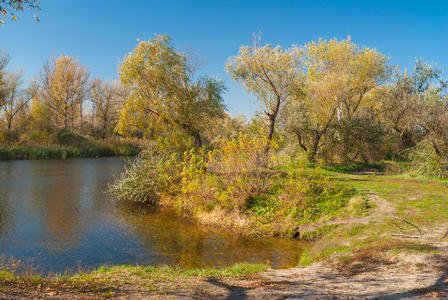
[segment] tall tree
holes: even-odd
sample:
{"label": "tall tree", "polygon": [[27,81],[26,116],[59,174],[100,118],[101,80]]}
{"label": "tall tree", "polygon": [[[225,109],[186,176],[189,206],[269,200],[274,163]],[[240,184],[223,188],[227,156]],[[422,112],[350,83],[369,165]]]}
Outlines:
{"label": "tall tree", "polygon": [[17,116],[25,109],[32,97],[31,91],[26,91],[21,88],[21,73],[15,74],[6,74],[4,81],[5,90],[4,99],[4,104],[1,108],[1,115],[9,133],[13,128],[13,123]]}
{"label": "tall tree", "polygon": [[6,90],[6,86],[4,80],[5,77],[7,73],[5,68],[9,61],[9,57],[5,54],[4,53],[0,53],[0,109],[6,102],[4,98],[5,98]]}
{"label": "tall tree", "polygon": [[233,57],[227,62],[226,67],[228,72],[235,80],[243,85],[249,93],[253,93],[264,106],[264,112],[267,118],[268,128],[267,138],[271,140],[274,133],[276,120],[282,107],[289,101],[302,76],[300,67],[301,63],[301,51],[296,47],[289,49],[284,49],[279,46],[273,47],[269,44],[261,47],[259,47],[255,41],[253,46],[242,46],[239,50],[239,55]]}
{"label": "tall tree", "polygon": [[89,88],[89,73],[85,67],[80,64],[77,60],[69,56],[62,55],[49,61],[44,67],[40,80],[40,97],[50,108],[53,122],[59,127],[66,129],[75,129],[76,124],[81,127],[83,103],[88,96]]}
{"label": "tall tree", "polygon": [[417,59],[412,74],[405,73],[398,76],[393,84],[384,87],[378,94],[379,99],[381,99],[381,118],[383,122],[392,134],[397,137],[400,151],[408,149],[413,147],[427,135],[431,134],[440,135],[444,126],[440,125],[442,115],[446,112],[446,89],[448,86],[448,81],[444,81],[441,76],[442,72],[420,59]]}
{"label": "tall tree", "polygon": [[300,145],[307,153],[310,161],[315,161],[316,155],[323,140],[331,127],[342,120],[347,120],[346,124],[350,123],[364,107],[369,106],[367,94],[386,80],[388,75],[386,63],[386,57],[370,48],[360,48],[349,39],[340,41],[335,39],[329,41],[321,40],[307,44],[304,48],[306,81],[305,88],[295,95],[294,100],[288,110],[288,126],[296,135]]}
{"label": "tall tree", "polygon": [[168,134],[180,133],[193,139],[194,146],[199,147],[203,145],[203,133],[215,119],[223,116],[225,108],[222,99],[224,88],[222,81],[206,77],[195,79],[193,68],[187,54],[177,51],[173,46],[169,37],[165,35],[158,35],[150,40],[140,42],[133,52],[127,56],[121,66],[120,73],[121,83],[130,90],[129,96],[125,101],[116,130],[121,134],[127,134],[135,130],[140,130],[152,135],[157,136]]}
{"label": "tall tree", "polygon": [[102,139],[105,139],[109,130],[115,127],[118,117],[118,111],[122,101],[120,86],[115,82],[104,82],[100,79],[95,79],[92,83],[90,98],[92,105],[92,112],[95,124],[95,125],[99,127]]}

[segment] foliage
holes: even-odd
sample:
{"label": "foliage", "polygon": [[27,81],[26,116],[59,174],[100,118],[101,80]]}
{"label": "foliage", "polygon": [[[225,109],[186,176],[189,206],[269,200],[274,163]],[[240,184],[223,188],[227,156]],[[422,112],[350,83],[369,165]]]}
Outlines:
{"label": "foliage", "polygon": [[437,153],[433,146],[427,141],[423,141],[418,144],[416,148],[409,153],[410,163],[409,170],[411,174],[437,178],[448,178],[448,173],[446,160]]}
{"label": "foliage", "polygon": [[[278,147],[275,143],[267,140],[265,136],[250,136],[245,134],[241,134],[235,137],[223,138],[215,141],[215,148],[208,153],[206,162],[207,174],[201,177],[195,176],[190,176],[188,183],[184,188],[182,197],[189,197],[192,201],[196,205],[206,208],[218,207],[230,212],[233,211],[240,212],[246,210],[251,199],[267,192],[270,188],[272,181],[276,174],[273,170],[267,167],[272,167],[275,163],[275,155],[273,152]],[[266,153],[266,145],[269,145],[270,152]]]}
{"label": "foliage", "polygon": [[[140,157],[111,188],[111,192],[119,199],[178,207],[189,212],[201,222],[216,225],[236,227],[247,226],[253,230],[263,233],[291,233],[297,224],[310,222],[325,216],[329,217],[333,215],[347,204],[349,192],[336,184],[332,179],[317,168],[308,169],[305,161],[293,163],[285,167],[277,167],[278,161],[277,144],[268,141],[264,135],[254,135],[241,134],[233,137],[224,137],[215,141],[214,148],[208,151],[204,149],[193,149],[182,152],[177,151],[169,144],[160,142],[144,153]],[[270,151],[265,153],[268,142]],[[273,229],[274,223],[277,228]]]}
{"label": "foliage", "polygon": [[159,140],[158,143],[147,149],[140,154],[137,159],[133,162],[110,188],[110,192],[119,200],[131,200],[137,202],[156,204],[163,195],[174,195],[180,192],[180,184],[187,171],[191,169],[193,171],[200,169],[197,164],[189,165],[196,157],[196,150],[186,151],[183,155],[177,151],[163,140]]}
{"label": "foliage", "polygon": [[61,128],[74,130],[77,127],[81,127],[80,118],[82,118],[83,104],[87,97],[88,93],[88,82],[89,74],[86,68],[80,64],[77,60],[69,56],[62,55],[49,61],[44,67],[40,80],[39,90],[36,96],[50,108],[53,124]]}
{"label": "foliage", "polygon": [[[296,137],[300,146],[308,155],[310,161],[314,162],[319,150],[323,144],[328,142],[330,131],[338,132],[333,136],[337,139],[341,136],[340,128],[351,127],[354,120],[366,109],[375,105],[374,100],[368,98],[368,93],[382,83],[387,78],[386,57],[372,49],[366,48],[360,48],[349,39],[341,41],[334,39],[329,41],[321,40],[307,44],[304,48],[305,73],[306,77],[304,87],[296,94],[294,99],[285,111],[285,124]],[[345,153],[350,149],[344,149]]]}
{"label": "foliage", "polygon": [[178,138],[179,134],[192,138],[195,147],[201,147],[203,133],[214,120],[223,116],[224,108],[222,101],[222,95],[224,87],[221,81],[213,78],[203,77],[196,80],[194,76],[193,68],[190,64],[187,54],[175,50],[169,37],[165,35],[158,35],[152,40],[140,42],[133,52],[126,57],[120,68],[120,78],[122,82],[130,91],[130,95],[125,101],[116,131],[123,135],[131,133],[136,130],[143,130],[147,136],[156,138],[161,137]]}
{"label": "foliage", "polygon": [[227,71],[235,80],[243,85],[247,91],[256,95],[259,100],[263,105],[264,111],[269,123],[269,130],[267,134],[268,139],[271,140],[273,136],[275,123],[278,115],[281,109],[289,100],[295,91],[300,88],[302,78],[300,69],[301,59],[301,50],[295,46],[290,49],[284,49],[279,46],[273,47],[270,44],[260,47],[254,41],[254,46],[242,46],[239,51],[239,55],[231,58],[226,65]]}
{"label": "foliage", "polygon": [[[1,17],[0,24],[4,24],[5,22],[5,18],[9,15],[11,15],[11,19],[15,21],[17,21],[17,16],[16,18],[15,12],[23,11],[25,8],[32,9],[39,9],[39,0],[0,0],[0,13]],[[36,17],[35,18],[37,21],[40,20]]]}
{"label": "foliage", "polygon": [[99,79],[95,79],[92,83],[90,97],[92,104],[92,117],[94,120],[95,125],[97,125],[100,131],[99,135],[104,140],[108,134],[112,133],[117,124],[119,115],[119,109],[127,95],[126,90],[117,83],[104,82]]}

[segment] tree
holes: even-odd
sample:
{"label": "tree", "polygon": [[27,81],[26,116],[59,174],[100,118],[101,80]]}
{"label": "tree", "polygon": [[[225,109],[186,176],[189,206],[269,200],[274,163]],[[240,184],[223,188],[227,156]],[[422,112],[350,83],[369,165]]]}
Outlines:
{"label": "tree", "polygon": [[7,131],[10,132],[13,128],[13,123],[17,116],[25,109],[32,97],[30,91],[26,91],[21,88],[21,74],[19,73],[17,74],[7,74],[4,79],[4,91],[5,89],[4,98],[4,104],[1,108],[2,110],[2,114]]}
{"label": "tree", "polygon": [[360,48],[349,39],[340,41],[335,39],[328,41],[321,40],[307,44],[304,48],[305,66],[304,73],[306,74],[305,87],[298,93],[294,94],[294,98],[287,110],[287,127],[297,136],[300,147],[307,152],[310,161],[314,161],[323,140],[336,123],[346,119],[348,127],[360,112],[371,104],[367,100],[368,93],[380,85],[387,79],[388,71],[386,64],[386,57],[372,49],[366,48]]}
{"label": "tree", "polygon": [[272,139],[274,133],[276,120],[281,108],[289,101],[298,85],[302,76],[300,67],[301,63],[301,51],[296,47],[289,49],[284,49],[279,46],[273,48],[270,44],[260,47],[255,42],[253,46],[242,46],[239,51],[239,55],[233,57],[227,62],[226,67],[228,72],[235,80],[243,85],[249,93],[253,93],[264,106],[264,112],[267,118],[268,124],[268,131],[267,135],[268,141]]}
{"label": "tree", "polygon": [[90,99],[92,103],[92,108],[93,118],[95,123],[100,129],[101,138],[104,140],[107,134],[107,132],[115,126],[118,119],[118,113],[119,107],[121,103],[120,92],[120,86],[115,82],[112,83],[108,82],[104,82],[100,79],[95,79],[92,83],[91,90]]}
{"label": "tree", "polygon": [[87,98],[89,90],[89,74],[86,68],[79,63],[78,61],[71,57],[63,55],[48,62],[44,67],[40,80],[40,98],[50,107],[52,120],[56,126],[71,130],[75,129],[75,125],[81,126],[82,122],[83,101]]}
{"label": "tree", "polygon": [[194,78],[194,70],[187,54],[175,50],[169,37],[165,35],[159,35],[148,41],[141,41],[133,52],[127,56],[121,65],[120,78],[123,85],[130,90],[129,96],[126,100],[120,114],[120,119],[116,129],[119,134],[128,134],[139,129],[152,137],[167,136],[173,137],[178,134],[192,138],[195,147],[201,147],[203,143],[203,133],[215,119],[223,116],[225,107],[222,100],[222,94],[225,88],[220,80],[207,77]]}
{"label": "tree", "polygon": [[[11,15],[12,20],[16,21],[17,17],[15,16],[15,12],[23,11],[25,8],[32,9],[38,9],[40,8],[39,4],[40,0],[0,0],[0,13],[1,17],[0,24],[4,24],[4,19],[9,15]],[[34,18],[38,21],[40,20],[36,17]]]}
{"label": "tree", "polygon": [[0,53],[0,108],[5,104],[5,100],[6,88],[4,81],[4,79],[7,73],[5,69],[9,61],[9,57],[6,54]]}
{"label": "tree", "polygon": [[[441,71],[421,60],[417,58],[412,75],[406,72],[402,75],[398,75],[394,83],[383,88],[378,95],[381,101],[381,116],[382,120],[392,135],[397,137],[399,144],[399,151],[401,151],[412,148],[426,136],[430,135],[442,137],[444,128],[442,119],[447,110],[446,97],[446,90],[448,82],[441,79]],[[436,144],[434,140],[434,145],[437,149]]]}

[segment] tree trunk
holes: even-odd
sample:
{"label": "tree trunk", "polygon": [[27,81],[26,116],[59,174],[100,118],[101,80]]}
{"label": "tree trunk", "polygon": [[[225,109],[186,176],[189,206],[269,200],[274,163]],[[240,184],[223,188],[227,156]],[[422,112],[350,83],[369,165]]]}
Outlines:
{"label": "tree trunk", "polygon": [[268,140],[272,140],[274,132],[275,126],[275,117],[269,117],[268,126],[268,134],[267,136]]}
{"label": "tree trunk", "polygon": [[194,147],[199,148],[201,148],[203,145],[202,139],[200,134],[199,131],[193,131],[192,133],[194,140]]}
{"label": "tree trunk", "polygon": [[308,154],[308,158],[309,162],[314,163],[316,162],[316,156],[320,140],[321,136],[321,134],[320,133],[316,133],[314,139],[313,138],[313,143],[309,150]]}

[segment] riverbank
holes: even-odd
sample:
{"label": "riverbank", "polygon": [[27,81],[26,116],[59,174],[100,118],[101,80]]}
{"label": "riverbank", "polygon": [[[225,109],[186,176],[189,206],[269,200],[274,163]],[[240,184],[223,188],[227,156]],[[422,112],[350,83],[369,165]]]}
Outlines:
{"label": "riverbank", "polygon": [[5,299],[30,298],[61,299],[103,299],[107,298],[120,299],[290,299],[404,299],[446,299],[448,295],[448,255],[436,254],[410,254],[402,253],[391,257],[381,263],[370,261],[368,269],[365,261],[354,261],[350,264],[333,261],[285,270],[268,269],[262,265],[239,264],[223,269],[182,270],[168,267],[138,267],[124,266],[104,267],[92,272],[70,276],[61,276],[49,278],[43,278],[36,276],[18,277],[6,272],[0,272],[0,298]]}
{"label": "riverbank", "polygon": [[446,299],[448,295],[448,210],[447,181],[400,178],[369,173],[344,174],[332,172],[328,174],[340,184],[354,190],[369,204],[360,215],[338,215],[299,227],[301,236],[315,241],[312,247],[305,251],[296,268],[273,270],[261,265],[241,265],[219,270],[213,269],[189,270],[166,267],[142,267],[115,266],[77,275],[47,278],[35,276],[19,277],[9,271],[1,272],[0,297],[8,299],[25,298],[108,298],[131,299],[139,298],[174,299],[265,299],[280,298],[325,299],[333,297],[345,299],[381,298],[386,299]]}
{"label": "riverbank", "polygon": [[17,146],[5,148],[0,148],[0,160],[7,160],[28,159],[32,160],[37,159],[61,159],[84,158],[104,157],[115,156],[135,156],[142,150],[137,146],[132,144],[120,143],[100,143],[102,144],[87,146],[75,147],[55,145],[50,147],[34,146]]}

